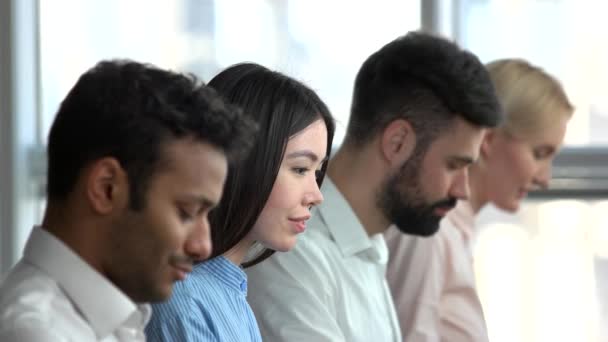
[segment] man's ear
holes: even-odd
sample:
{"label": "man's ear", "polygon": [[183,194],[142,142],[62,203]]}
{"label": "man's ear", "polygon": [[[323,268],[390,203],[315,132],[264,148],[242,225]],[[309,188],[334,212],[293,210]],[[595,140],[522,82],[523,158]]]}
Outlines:
{"label": "man's ear", "polygon": [[103,215],[108,214],[117,209],[121,209],[128,203],[129,187],[127,174],[116,158],[106,157],[93,162],[87,170],[86,181],[86,195],[92,209],[99,214]]}
{"label": "man's ear", "polygon": [[416,136],[412,126],[406,119],[397,119],[388,124],[383,131],[381,139],[381,148],[384,159],[392,166],[400,167],[402,165],[412,156],[416,146]]}

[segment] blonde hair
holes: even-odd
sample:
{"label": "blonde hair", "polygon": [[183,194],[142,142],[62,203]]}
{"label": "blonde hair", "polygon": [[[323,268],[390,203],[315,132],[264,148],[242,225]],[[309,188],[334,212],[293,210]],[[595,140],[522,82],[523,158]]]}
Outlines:
{"label": "blonde hair", "polygon": [[525,137],[536,134],[558,121],[556,116],[566,116],[570,119],[574,109],[559,81],[542,69],[522,59],[499,59],[486,64],[495,88],[496,92],[505,114],[504,120],[499,128],[514,136]]}

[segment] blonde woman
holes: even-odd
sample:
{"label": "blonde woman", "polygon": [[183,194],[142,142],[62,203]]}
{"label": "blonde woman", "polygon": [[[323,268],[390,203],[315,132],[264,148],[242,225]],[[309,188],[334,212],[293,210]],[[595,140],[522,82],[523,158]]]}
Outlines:
{"label": "blonde woman", "polygon": [[547,188],[550,179],[552,161],[563,141],[567,124],[574,110],[559,82],[540,68],[520,59],[505,59],[491,62],[487,66],[505,113],[505,120],[500,126],[488,130],[482,142],[479,161],[470,167],[469,181],[470,195],[468,201],[460,201],[455,209],[448,213],[437,234],[428,239],[403,234],[395,229],[390,229],[385,235],[390,253],[387,274],[389,284],[396,306],[404,340],[410,342],[425,341],[476,342],[489,340],[481,306],[475,287],[470,244],[475,231],[474,219],[483,207],[491,203],[507,212],[516,212],[528,192],[535,188]]}

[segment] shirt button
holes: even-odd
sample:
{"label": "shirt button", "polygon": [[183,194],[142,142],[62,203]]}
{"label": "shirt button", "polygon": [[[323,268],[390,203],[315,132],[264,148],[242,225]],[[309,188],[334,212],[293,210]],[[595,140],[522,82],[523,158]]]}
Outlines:
{"label": "shirt button", "polygon": [[242,283],[241,281],[240,287],[243,292],[247,291],[247,283],[248,282],[244,281]]}

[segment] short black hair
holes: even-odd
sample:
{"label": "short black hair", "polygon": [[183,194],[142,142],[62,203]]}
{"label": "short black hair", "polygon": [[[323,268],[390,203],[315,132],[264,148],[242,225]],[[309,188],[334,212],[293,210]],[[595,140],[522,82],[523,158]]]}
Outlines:
{"label": "short black hair", "polygon": [[110,156],[116,158],[127,173],[130,186],[130,207],[136,211],[144,207],[145,193],[151,176],[156,172],[163,157],[161,150],[167,141],[183,138],[192,138],[198,141],[208,143],[222,151],[231,162],[244,158],[253,144],[257,127],[253,121],[245,117],[237,107],[226,104],[214,90],[206,86],[195,77],[160,69],[151,65],[128,60],[109,60],[100,62],[81,76],[61,104],[50,130],[48,142],[48,171],[47,194],[50,200],[64,200],[73,190],[81,171],[90,163],[97,159]]}
{"label": "short black hair", "polygon": [[[323,120],[327,129],[327,156],[330,155],[335,126],[333,118],[327,106],[314,91],[302,83],[279,72],[273,71],[254,63],[240,63],[227,68],[210,80],[209,84],[228,101],[241,107],[245,113],[258,123],[260,130],[258,138],[250,154],[243,163],[233,165],[229,170],[222,201],[216,209],[210,213],[210,223],[212,234],[213,248],[212,257],[223,254],[235,246],[250,232],[261,213],[270,195],[280,167],[288,140],[317,120]],[[265,250],[252,260],[244,263],[244,267],[255,265],[271,255],[273,251]],[[320,187],[328,164],[324,163],[317,180]]]}
{"label": "short black hair", "polygon": [[475,55],[459,48],[456,44],[445,39],[430,34],[418,32],[411,32],[392,41],[370,56],[362,65],[355,80],[350,118],[344,143],[359,146],[369,141],[392,121],[400,118],[408,120],[415,130],[417,138],[417,145],[426,146],[458,116],[477,126],[493,127],[501,123],[502,113],[488,71]]}

